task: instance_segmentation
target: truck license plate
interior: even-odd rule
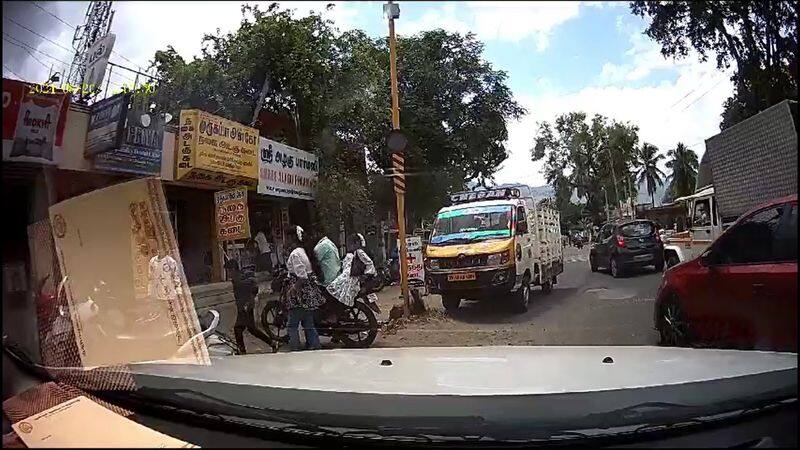
[[[449,274],[447,277],[447,281],[466,281],[475,280],[477,275],[473,272],[469,272],[467,273],[461,273]]]

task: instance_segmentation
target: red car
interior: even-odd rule
[[[797,194],[769,201],[743,215],[698,257],[668,269],[664,274],[655,302],[654,321],[663,345],[680,346],[707,346],[776,351],[797,351]]]

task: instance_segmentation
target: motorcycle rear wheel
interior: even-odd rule
[[[367,348],[373,343],[377,336],[378,326],[378,322],[374,312],[371,308],[361,301],[355,301],[353,308],[348,308],[338,326],[345,329],[338,335],[345,347],[350,348]],[[360,331],[353,331],[350,324],[355,324],[355,328]]]
[[[277,300],[273,300],[266,303],[261,314],[261,324],[266,334],[275,342],[288,342],[288,334],[287,325],[288,315]]]

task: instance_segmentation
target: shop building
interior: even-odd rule
[[[231,179],[248,186],[251,231],[267,230],[275,249],[284,251],[289,224],[308,225],[311,221],[318,163],[314,155],[262,138],[253,128],[248,139],[252,150],[248,174],[224,164],[202,167],[204,179],[176,176],[181,172],[180,129],[177,117],[167,123],[133,108],[115,110],[108,98],[89,107],[69,102],[69,94],[38,94],[52,96],[52,105],[45,111],[40,108],[35,112],[46,115],[39,120],[29,114],[27,122],[17,122],[21,111],[30,101],[25,83],[4,79],[3,148],[3,178],[8,229],[4,245],[3,265],[4,285],[3,297],[5,318],[36,317],[33,288],[46,277],[44,291],[55,292],[55,271],[36,268],[31,256],[30,227],[47,219],[49,207],[63,200],[138,177],[156,177],[161,179],[186,275],[198,306],[204,296],[226,296],[230,289],[223,266],[224,243],[217,239],[214,206],[214,193],[229,186]],[[53,145],[46,147],[24,144],[28,131],[23,129],[25,125],[45,127]],[[231,159],[230,147],[205,145],[205,158],[218,163]],[[238,138],[239,131],[248,127],[238,124],[231,124]],[[30,333],[30,340],[35,340],[37,333]],[[22,327],[5,328],[18,330]]]

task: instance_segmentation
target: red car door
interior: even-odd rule
[[[719,345],[766,350],[787,350],[796,351],[797,284],[796,277],[796,205],[780,204],[767,207],[752,214],[735,225],[713,248],[708,279],[708,308],[714,310],[712,317],[703,324],[703,337]]]

